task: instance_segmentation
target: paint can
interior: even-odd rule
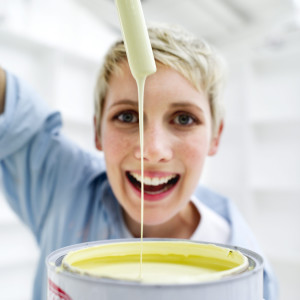
[[[60,299],[69,300],[114,300],[141,299],[145,300],[160,299],[170,299],[233,300],[263,300],[263,261],[260,255],[247,249],[218,244],[214,245],[186,240],[160,239],[143,239],[143,261],[147,261],[147,255],[157,250],[157,254],[172,257],[184,249],[182,256],[191,258],[195,264],[204,257],[206,261],[223,265],[230,261],[231,255],[239,263],[235,266],[226,268],[203,280],[192,282],[175,283],[169,282],[147,282],[95,276],[87,271],[79,271],[75,260],[82,259],[82,253],[93,253],[92,260],[101,252],[102,259],[116,255],[120,255],[120,250],[125,255],[138,256],[138,250],[134,254],[131,246],[141,244],[139,239],[113,240],[93,242],[74,245],[60,249],[50,254],[46,259],[48,274],[48,300]],[[66,265],[66,261],[76,263]],[[240,253],[245,260],[239,258]],[[167,248],[169,253],[163,253]],[[220,256],[224,255],[225,260]]]

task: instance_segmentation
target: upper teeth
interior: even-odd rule
[[[158,185],[167,183],[169,180],[176,177],[176,175],[168,175],[170,176],[160,177],[149,177],[145,176],[144,179],[144,184],[149,185],[156,186]],[[141,175],[136,173],[130,173],[137,181],[141,182]]]

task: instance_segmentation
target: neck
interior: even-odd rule
[[[144,225],[143,230],[143,238],[172,238],[189,239],[192,235],[196,229],[199,224],[201,217],[197,209],[191,201],[183,209],[171,219],[164,223],[156,225]],[[140,236],[140,223],[135,221],[124,211],[123,213],[125,222],[129,230],[134,237],[139,238]]]

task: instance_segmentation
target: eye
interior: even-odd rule
[[[124,123],[137,123],[138,121],[138,117],[136,112],[132,111],[127,111],[119,113],[116,117],[117,120]]]
[[[181,113],[177,115],[174,119],[174,123],[178,125],[189,126],[187,125],[192,125],[197,122],[196,121],[195,118],[190,115],[186,113]]]

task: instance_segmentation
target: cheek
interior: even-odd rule
[[[201,175],[206,155],[205,154],[205,153],[199,150],[199,147],[188,147],[190,148],[186,148],[186,150],[184,154],[185,156],[185,165],[187,173],[187,175],[192,176],[198,177]]]
[[[183,142],[180,147],[181,151],[181,155],[184,159],[188,165],[195,166],[199,167],[199,165],[202,165],[208,153],[209,147],[209,143],[207,138],[195,136],[191,137]]]
[[[200,139],[195,139],[192,141],[187,142],[183,148],[181,155],[183,161],[185,172],[185,186],[189,192],[193,192],[197,186],[200,180],[203,171],[205,160],[207,156],[208,146],[207,142]]]
[[[132,147],[132,143],[131,138],[124,134],[112,129],[106,128],[107,129],[103,131],[102,140],[103,151],[106,157],[106,160],[116,162],[117,159],[122,157],[126,155],[130,152]]]

